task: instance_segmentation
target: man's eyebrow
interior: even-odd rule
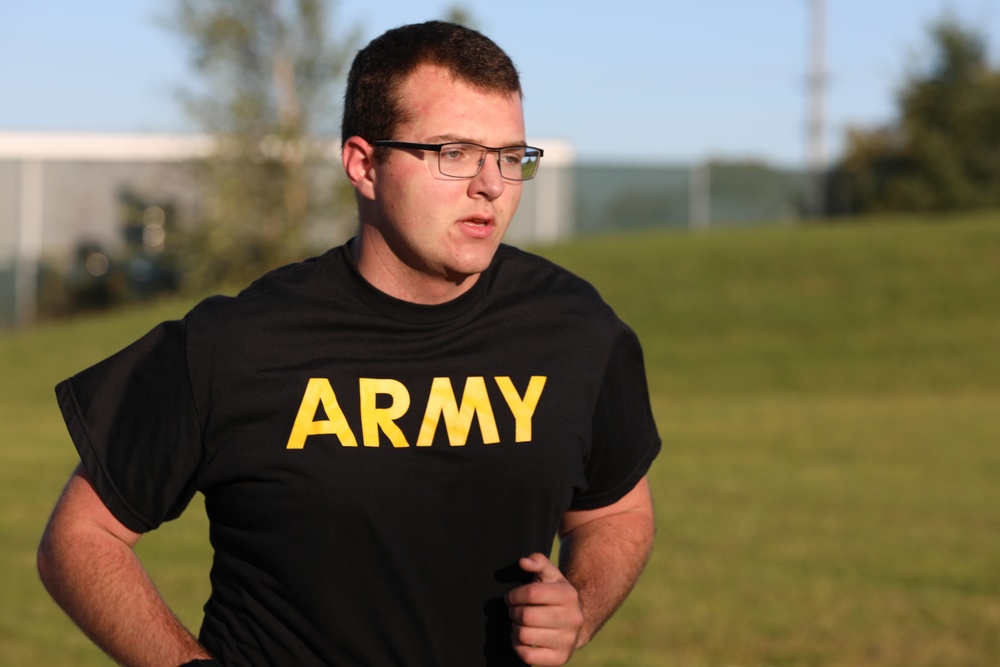
[[[430,137],[425,143],[431,143],[435,144],[446,143],[470,143],[480,145],[488,145],[481,141],[468,138],[453,134],[442,134]],[[521,146],[526,145],[525,140],[521,139],[513,142],[506,143],[498,147],[517,146]]]
[[[466,143],[477,143],[470,140],[470,139],[453,134],[441,134],[430,137],[427,143],[451,143],[455,142]]]

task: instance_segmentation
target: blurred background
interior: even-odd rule
[[[1000,186],[995,149],[1000,111],[997,65],[988,47],[1000,32],[1000,4],[995,0],[836,1],[784,0],[755,3],[616,3],[614,11],[565,1],[488,3],[323,1],[294,8],[293,3],[108,1],[95,6],[64,1],[4,4],[0,18],[0,326],[8,328],[36,319],[227,279],[244,280],[277,263],[341,242],[352,231],[352,204],[337,163],[338,102],[345,68],[356,48],[391,26],[433,18],[454,18],[487,32],[511,54],[522,73],[529,137],[547,151],[538,187],[530,187],[510,240],[543,243],[606,230],[772,223],[891,210],[939,210],[996,205]]]
[[[52,395],[55,383],[118,350],[164,319],[181,317],[203,294],[235,291],[268,268],[317,253],[352,236],[356,224],[353,200],[338,163],[339,102],[346,68],[358,47],[395,25],[444,17],[482,30],[507,50],[521,71],[529,143],[545,148],[541,172],[526,190],[508,239],[563,264],[592,282],[643,341],[653,408],[666,446],[650,474],[660,526],[653,558],[636,591],[596,641],[571,662],[579,667],[746,666],[872,667],[989,666],[1000,664],[1000,157],[1000,0],[766,0],[758,2],[432,2],[420,0],[139,0],[0,2],[0,544],[0,664],[109,665],[48,598],[34,574],[34,551],[49,510],[76,459]],[[138,550],[164,595],[188,626],[198,628],[212,554],[199,498],[184,516],[142,539]]]

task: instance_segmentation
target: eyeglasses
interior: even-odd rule
[[[538,148],[526,146],[512,146],[497,148],[488,147],[473,143],[461,142],[438,144],[431,144],[386,140],[373,141],[374,146],[393,148],[433,151],[438,153],[438,164],[440,173],[445,176],[456,178],[473,178],[479,174],[489,153],[496,153],[498,157],[498,164],[502,178],[514,181],[523,181],[531,179],[536,175],[543,150]]]

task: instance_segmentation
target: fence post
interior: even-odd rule
[[[711,164],[706,161],[691,167],[689,174],[689,223],[692,229],[706,229],[710,226],[711,218]]]
[[[21,163],[18,226],[18,236],[14,282],[15,318],[17,326],[23,326],[34,322],[37,312],[38,274],[42,245],[43,165],[40,160],[25,159]]]

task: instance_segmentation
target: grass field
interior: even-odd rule
[[[850,667],[993,666],[1000,660],[1000,212],[939,220],[904,219],[832,225],[591,238],[542,251],[595,283],[644,342],[654,407],[666,447],[651,473],[660,527],[654,556],[635,593],[594,642],[571,661],[577,667],[730,667],[773,666]],[[54,499],[75,461],[52,396],[55,382],[122,346],[162,319],[180,315],[191,302],[171,302],[0,337],[0,591],[0,663],[20,666],[109,664],[71,625],[44,593],[34,572],[34,548]],[[196,627],[207,586],[206,523],[198,508],[143,540],[140,550],[165,595],[185,620]]]

